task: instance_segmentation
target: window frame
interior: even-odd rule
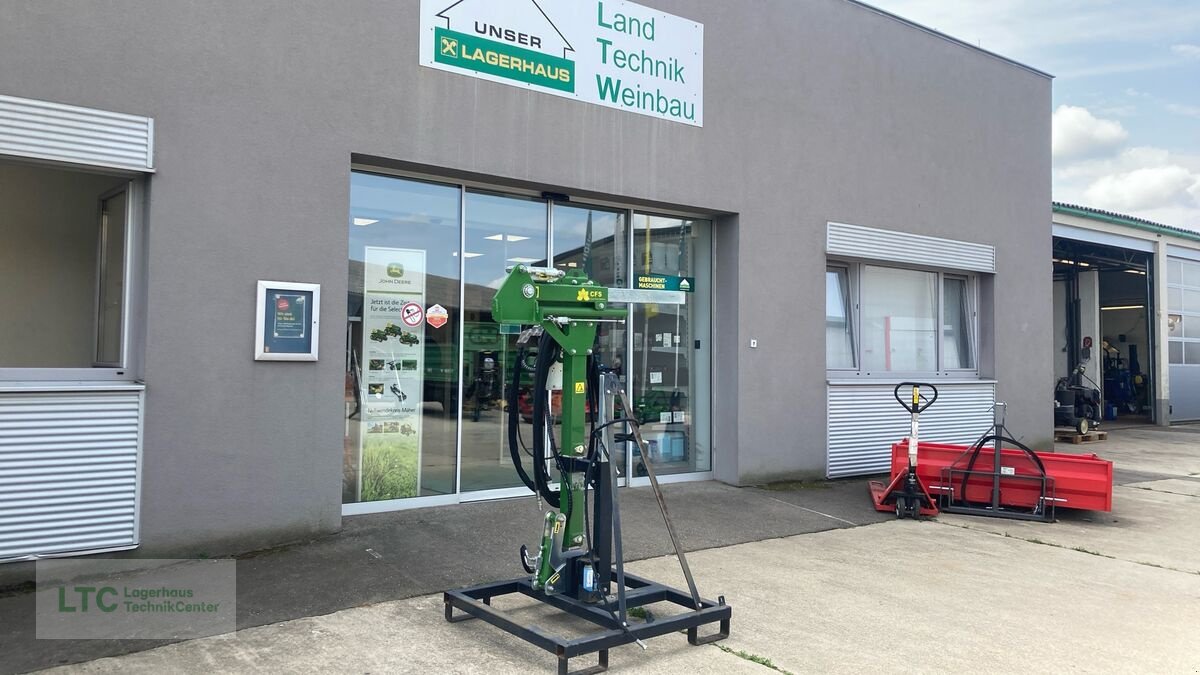
[[[859,351],[859,299],[857,285],[857,275],[852,264],[838,261],[828,261],[826,265],[826,273],[842,271],[846,276],[846,295],[845,300],[847,316],[847,322],[850,333],[851,348],[850,346],[852,366],[846,367],[830,367],[828,363],[828,346],[826,353],[826,371],[842,373],[858,373],[861,362]],[[828,306],[825,313],[828,318]]]
[[[127,182],[99,196],[97,205],[96,268],[95,297],[93,304],[93,368],[121,369],[126,362],[128,346],[128,326],[127,322],[128,306],[129,261],[131,232],[131,220],[133,215],[131,184]],[[101,306],[108,262],[106,240],[109,236],[105,215],[105,204],[121,194],[125,194],[124,233],[124,242],[122,254],[122,280],[120,313],[118,321],[120,325],[119,352],[117,361],[100,361],[100,341],[103,330],[104,312]]]
[[[1186,283],[1185,269],[1190,266],[1200,267],[1200,261],[1173,256],[1168,257],[1166,284],[1168,299],[1166,311],[1168,323],[1172,317],[1178,317],[1179,335],[1172,335],[1170,330],[1165,331],[1164,339],[1166,343],[1166,360],[1169,367],[1179,367],[1200,368],[1200,361],[1188,359],[1189,346],[1200,343],[1200,337],[1190,337],[1185,327],[1193,320],[1200,322],[1200,310],[1191,308],[1191,303],[1187,302],[1188,294],[1200,292],[1200,286]],[[1179,300],[1177,304],[1171,304],[1170,299],[1171,291],[1178,291]],[[1173,361],[1171,351],[1174,345],[1178,345],[1179,358]]]
[[[121,320],[120,361],[113,363],[96,363],[99,329],[99,286],[94,287],[92,303],[93,322],[91,339],[93,366],[64,367],[6,367],[0,364],[0,384],[14,385],[19,383],[130,382],[139,382],[141,363],[139,347],[142,342],[140,332],[135,333],[144,314],[143,252],[145,247],[143,200],[145,179],[140,174],[118,171],[90,169],[53,163],[46,166],[62,170],[105,174],[127,179],[124,183],[98,196],[95,202],[94,232],[96,236],[97,268],[99,274],[103,205],[105,201],[122,192],[126,192],[126,233],[124,245],[124,259]]]
[[[939,326],[939,356],[940,372],[951,373],[974,373],[978,371],[978,319],[976,283],[972,275],[963,273],[941,272],[939,276]],[[946,279],[962,281],[964,285],[965,305],[964,310],[967,314],[967,329],[966,340],[971,366],[954,368],[948,366],[946,362],[945,336],[946,326]]]
[[[910,378],[955,379],[979,379],[979,274],[958,270],[950,271],[916,265],[908,265],[886,261],[858,261],[829,258],[826,262],[826,272],[839,268],[846,270],[848,276],[850,320],[852,335],[852,349],[855,366],[851,368],[835,368],[826,363],[827,377],[831,379],[842,378],[857,378],[887,380]],[[936,355],[936,371],[891,371],[869,370],[862,367],[862,294],[861,273],[864,266],[916,271],[935,274],[937,278],[935,315],[937,322],[935,333]],[[947,278],[965,281],[966,304],[969,313],[967,341],[973,366],[969,368],[946,368],[945,341],[945,291]]]

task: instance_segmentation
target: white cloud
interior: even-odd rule
[[[1063,159],[1096,156],[1116,150],[1128,139],[1128,134],[1119,121],[1095,118],[1086,108],[1061,104],[1054,112],[1052,120],[1052,156],[1056,159]]]
[[[1177,155],[1160,148],[1141,146],[1126,149],[1113,156],[1079,160],[1056,162],[1054,170],[1054,196],[1056,200],[1110,210],[1171,225],[1200,231],[1200,156]]]
[[[1200,59],[1200,45],[1188,44],[1176,44],[1171,47],[1171,51],[1175,54],[1187,58]]]
[[[1106,209],[1127,213],[1175,205],[1188,206],[1196,203],[1193,191],[1200,178],[1179,164],[1141,168],[1125,173],[1103,176],[1091,184],[1084,193],[1090,204]]]
[[[1141,168],[1166,165],[1172,162],[1171,154],[1166,150],[1154,147],[1141,146],[1124,149],[1120,153],[1111,156],[1071,161],[1055,161],[1054,174],[1056,180],[1067,182],[1081,182],[1089,184],[1102,176],[1120,173],[1125,173]]]

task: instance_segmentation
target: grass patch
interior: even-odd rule
[[[36,592],[36,585],[34,581],[17,582],[7,586],[0,587],[0,598],[4,598]]]
[[[361,477],[362,487],[360,501],[374,501],[412,497],[418,495],[417,476],[417,448],[415,435],[406,436],[390,434],[377,436],[366,436],[362,454]]]
[[[713,645],[724,652],[745,660],[752,662],[786,675],[794,675],[793,673],[777,666],[768,658],[753,654],[740,650],[736,650],[720,644]]]
[[[820,481],[781,481],[760,486],[764,489],[771,491],[791,491],[821,489],[828,489],[831,487],[828,482]]]
[[[652,614],[643,607],[632,607],[627,609],[627,616],[645,621],[651,620]]]
[[[1072,548],[1072,550],[1083,553],[1096,556],[1114,559],[1116,557],[1108,555],[1092,550],[1086,548],[1081,546],[1077,546]]]

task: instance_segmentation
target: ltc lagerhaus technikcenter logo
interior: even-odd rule
[[[187,639],[231,632],[236,629],[236,561],[228,559],[209,560],[139,559],[91,559],[87,560],[39,560],[36,564],[36,635],[38,639]]]
[[[71,585],[58,586],[58,612],[63,613],[88,612],[95,611],[111,613],[121,610],[131,613],[214,613],[220,610],[221,602],[197,602],[195,589],[189,588],[169,588],[164,586],[155,588]]]

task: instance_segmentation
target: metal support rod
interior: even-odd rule
[[[611,443],[613,438],[612,427],[607,425],[603,433],[606,442],[602,444],[606,457],[610,480],[609,485],[611,489],[611,521],[618,604],[618,619],[622,626],[628,627],[626,583],[623,556],[623,542],[616,467],[612,456]],[[618,381],[615,374],[605,372],[600,375],[599,419],[606,423],[613,419],[611,405],[618,387],[613,384]]]
[[[639,447],[639,451],[667,530],[684,574],[695,609],[699,610],[701,606],[700,597],[683,549],[680,543],[669,514],[668,509],[649,456],[648,449],[641,436],[639,425],[635,423],[630,425],[630,431]],[[622,388],[616,393],[621,402],[623,413],[627,419],[636,420],[626,393]]]

